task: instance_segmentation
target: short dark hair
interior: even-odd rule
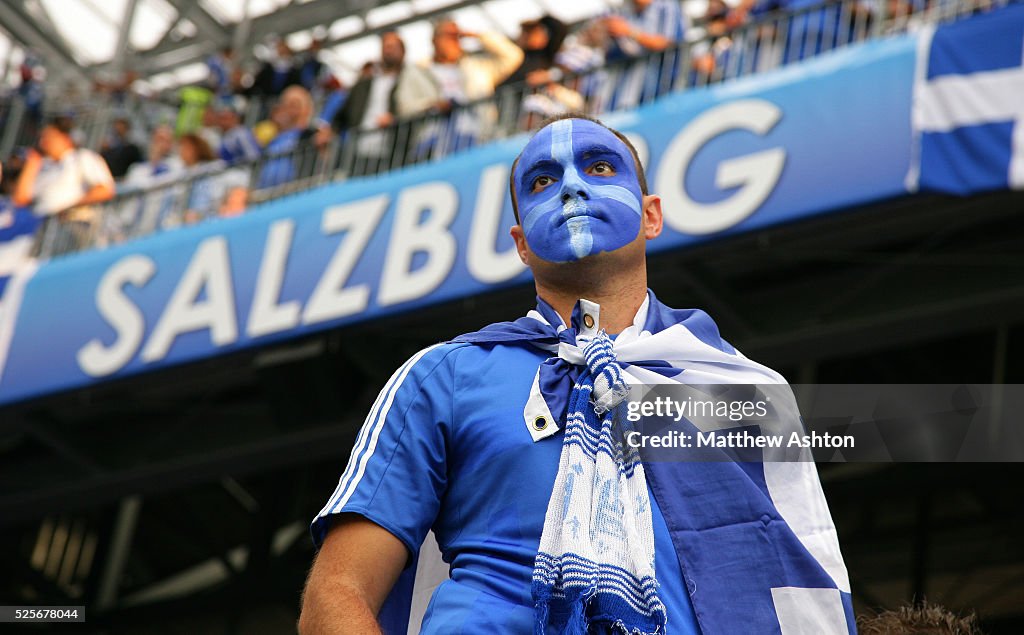
[[[581,119],[598,124],[611,132],[627,146],[633,158],[642,195],[648,195],[648,186],[644,169],[636,149],[627,137],[621,132],[606,125],[598,119],[582,113],[570,112],[551,117],[544,120],[536,130],[535,135],[548,126],[558,121],[568,119]],[[515,171],[521,156],[521,151],[512,164],[509,179],[509,188],[513,209],[517,224],[521,222],[519,215],[517,197],[515,191]]]
[[[404,54],[405,51],[405,45],[404,41],[400,35],[396,30],[389,30],[381,33],[379,37],[382,41],[386,37],[394,37],[400,45]]]
[[[857,621],[858,632],[862,635],[980,635],[981,632],[977,624],[975,615],[959,616],[940,606],[925,603],[920,606],[904,606],[897,609],[884,611],[872,616],[859,616]]]
[[[70,135],[74,128],[74,118],[70,115],[62,114],[50,117],[47,121],[46,125],[54,128],[66,135]]]

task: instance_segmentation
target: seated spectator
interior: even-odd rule
[[[672,81],[678,72],[678,54],[669,50],[682,44],[686,28],[686,17],[679,0],[629,0],[617,11],[605,18],[606,29],[611,37],[607,58],[610,63],[638,57],[648,53],[666,52],[660,63],[647,70],[642,67],[632,67],[623,74],[617,94],[617,103],[609,105],[614,108],[629,108],[654,98],[671,88]]]
[[[172,129],[166,125],[160,125],[155,128],[151,134],[147,160],[143,162],[132,165],[127,172],[124,181],[125,189],[143,189],[153,185],[166,182],[181,175],[183,167],[180,160],[172,155],[174,147],[174,135]]]
[[[114,180],[106,164],[100,156],[91,150],[76,147],[72,139],[73,120],[66,116],[58,116],[45,125],[40,134],[38,144],[39,150],[29,149],[12,200],[16,206],[32,205],[36,215],[53,217],[45,238],[48,242],[49,256],[82,249],[91,244],[99,219],[96,204],[110,200],[115,192]]]
[[[456,106],[487,98],[494,94],[496,86],[506,79],[523,61],[523,51],[505,36],[496,32],[476,34],[461,30],[452,18],[443,18],[435,24],[433,39],[434,55],[428,67],[438,84],[441,98],[437,106],[441,113],[451,113]],[[467,147],[488,136],[497,120],[497,112],[493,104],[483,104],[472,110],[458,110],[444,122],[445,126],[434,126],[424,132],[425,138],[417,154],[424,154],[426,149],[444,152]],[[482,48],[481,52],[466,54],[461,42],[468,37],[478,40]]]
[[[182,216],[186,223],[193,223],[220,214],[222,205],[229,199],[229,191],[239,188],[245,191],[248,185],[248,172],[243,169],[228,169],[225,162],[216,158],[211,148],[204,138],[195,134],[188,134],[179,139],[179,155],[185,169],[184,177],[188,195],[179,200],[179,206],[184,210]],[[237,211],[238,194],[233,194],[231,200],[232,212]]]
[[[143,160],[143,156],[139,146],[131,139],[131,123],[127,117],[118,117],[113,121],[111,134],[104,142],[101,149],[101,154],[115,179],[119,179],[125,176],[129,168],[133,164]]]
[[[229,165],[255,162],[261,155],[262,149],[253,132],[242,124],[240,113],[231,106],[221,108],[216,113],[216,124],[221,132],[221,139],[218,151],[219,157]]]
[[[378,132],[363,132],[357,137],[353,173],[358,174],[376,171],[383,160],[389,163],[394,156],[402,164],[410,141],[410,131],[406,129],[388,133],[382,130],[394,126],[397,122],[424,113],[436,104],[440,98],[438,87],[427,70],[405,62],[405,44],[396,32],[386,32],[381,35],[381,63],[372,65],[352,88],[345,102],[330,122],[330,127],[323,126],[318,133],[317,142],[322,145],[330,137],[331,129],[340,133],[353,129]]]
[[[117,212],[116,224],[109,229],[112,240],[119,241],[134,235],[145,235],[166,224],[166,220],[173,212],[176,204],[175,195],[169,185],[182,175],[184,168],[179,158],[171,155],[174,148],[174,137],[171,128],[166,125],[159,125],[151,134],[147,162],[133,164],[122,183],[120,190],[126,192],[151,190],[146,194],[127,199]]]
[[[604,19],[595,19],[584,24],[582,28],[567,37],[555,58],[557,66],[570,74],[578,76],[571,85],[587,100],[590,112],[605,112],[611,92],[608,74],[603,70],[606,60],[606,51],[610,46],[606,23]]]
[[[283,92],[279,105],[274,112],[274,117],[278,130],[276,135],[265,148],[265,153],[268,159],[261,169],[256,188],[262,189],[282,185],[308,173],[312,167],[315,156],[313,145],[309,143],[316,131],[310,127],[313,109],[312,99],[308,91],[300,86],[290,86]]]

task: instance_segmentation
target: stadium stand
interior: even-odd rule
[[[516,80],[481,98],[441,100],[425,111],[333,132],[326,129],[359,77],[359,65],[332,76],[337,46],[398,29],[408,49],[430,52],[431,20],[453,14],[461,29],[481,30],[466,14],[486,2],[406,3],[392,17],[371,15],[349,1],[269,2],[266,15],[233,14],[222,1],[124,0],[125,15],[154,9],[167,15],[166,32],[138,51],[122,40],[109,60],[98,63],[72,51],[41,0],[0,3],[0,29],[9,36],[9,93],[0,100],[0,156],[5,157],[0,236],[0,534],[10,547],[0,551],[0,605],[86,605],[85,633],[292,633],[301,585],[312,555],[307,524],[335,482],[368,407],[390,371],[413,351],[531,306],[533,292],[508,244],[507,170],[529,129],[548,115],[581,107],[628,132],[647,162],[652,188],[673,212],[651,255],[652,285],[670,305],[705,307],[739,350],[780,370],[793,384],[993,384],[996,406],[1009,413],[1020,403],[1013,384],[1024,381],[1024,241],[1020,118],[1024,4],[991,0],[858,0],[683,3],[681,34],[656,42],[615,22],[621,4],[597,2],[587,11],[543,22],[547,4],[523,19],[522,47],[540,24],[559,47]],[[986,634],[1024,631],[1020,432],[986,409],[992,423],[975,432],[999,449],[987,464],[908,463],[895,454],[819,465],[860,610],[880,610],[925,600],[974,614]],[[176,143],[144,185],[121,178],[77,254],[57,243],[60,219],[9,205],[20,164],[50,116],[74,113],[79,145],[100,151],[124,142],[114,123],[127,120],[145,159],[149,135],[170,125]],[[283,152],[265,149],[283,123],[281,94],[290,84],[305,90],[315,105]],[[213,156],[233,128],[241,134],[230,152]],[[388,153],[359,152],[383,135]],[[514,39],[520,27],[482,22]],[[469,118],[477,125],[470,143],[460,137]]]

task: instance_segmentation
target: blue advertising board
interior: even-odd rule
[[[210,222],[44,263],[15,284],[20,305],[0,310],[0,404],[307,334],[529,281],[508,234],[514,221],[507,193],[509,167],[527,139],[523,136],[489,144],[437,162],[381,176],[329,185],[263,204],[244,216]],[[637,110],[606,116],[605,122],[628,133],[644,157],[652,193],[661,195],[667,230],[648,246],[652,252],[679,249],[711,239],[824,214],[837,209],[906,193],[915,155],[911,113],[917,69],[917,39],[900,36],[842,50],[802,64],[720,86],[670,95]]]

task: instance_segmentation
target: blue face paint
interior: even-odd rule
[[[606,251],[613,251],[635,240],[640,231],[642,196],[633,157],[626,145],[605,127],[584,119],[566,119],[554,122],[537,133],[525,147],[516,166],[515,188],[523,230],[531,250],[543,259],[554,262],[569,262]]]

